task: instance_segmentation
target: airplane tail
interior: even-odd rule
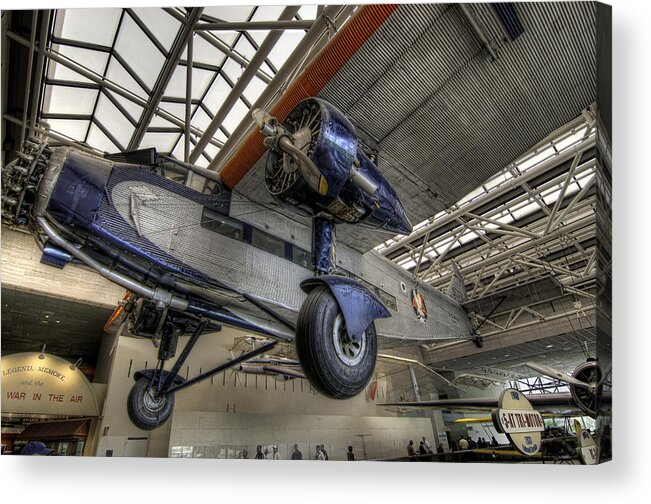
[[[456,300],[460,303],[465,303],[468,299],[464,281],[460,272],[457,266],[453,262],[453,275],[447,290],[447,294],[451,297]]]

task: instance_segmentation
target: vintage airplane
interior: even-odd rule
[[[52,148],[39,138],[29,138],[17,159],[2,169],[2,217],[6,223],[28,226],[43,248],[42,262],[61,268],[72,261],[82,263],[133,293],[123,303],[131,335],[151,338],[158,348],[157,368],[137,371],[127,406],[132,423],[143,429],[155,429],[170,417],[177,391],[269,351],[278,341],[294,342],[303,372],[317,390],[332,398],[350,398],[365,388],[374,372],[378,346],[417,343],[439,339],[470,339],[480,343],[456,293],[464,292],[459,275],[454,277],[448,296],[419,281],[394,264],[373,252],[362,254],[342,246],[335,257],[335,224],[345,222],[396,233],[409,233],[412,228],[397,194],[359,145],[355,127],[335,106],[313,97],[298,104],[282,123],[260,110],[253,113],[269,151],[265,174],[266,189],[279,201],[312,218],[311,236],[300,235],[289,219],[280,220],[277,228],[263,230],[234,217],[235,197],[215,173],[162,156],[147,162],[136,162],[144,153],[123,153],[111,160],[68,147]],[[267,343],[186,381],[177,374],[201,334],[218,330],[221,323],[272,338]],[[214,182],[213,195],[202,194],[156,172],[194,172]],[[178,338],[187,333],[192,334],[170,371],[164,370],[165,362],[175,356]],[[255,205],[238,195],[237,204]]]
[[[531,394],[525,395],[533,407],[540,412],[559,412],[565,414],[580,414],[596,418],[601,408],[608,409],[612,402],[612,395],[610,390],[604,390],[604,384],[609,373],[603,373],[596,359],[590,359],[576,367],[571,376],[550,367],[531,362],[525,363],[528,367],[542,374],[569,384],[570,392]],[[481,398],[449,399],[425,401],[395,402],[379,404],[378,406],[385,406],[411,408],[422,408],[426,407],[464,411],[484,411],[493,409],[498,407],[498,399],[483,397]]]

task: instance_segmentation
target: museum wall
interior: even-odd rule
[[[121,336],[114,345],[109,336],[105,336],[100,353],[98,368],[102,377],[107,377],[108,387],[98,442],[97,455],[104,456],[107,450],[112,450],[113,457],[123,455],[130,444],[143,439],[147,441],[146,456],[168,456],[170,425],[179,414],[189,412],[200,412],[203,417],[212,414],[216,416],[223,414],[236,418],[248,414],[268,416],[270,423],[279,413],[288,417],[306,416],[309,422],[312,416],[329,418],[338,417],[340,424],[336,430],[345,428],[345,417],[355,421],[360,417],[380,417],[395,418],[397,413],[375,405],[386,400],[387,381],[383,377],[378,379],[377,393],[374,400],[369,399],[368,390],[353,398],[346,400],[329,399],[315,392],[307,380],[299,379],[286,380],[270,376],[248,374],[229,370],[197,384],[176,394],[176,404],[173,419],[160,429],[149,431],[140,430],[130,422],[127,414],[126,403],[129,392],[134,382],[133,375],[136,371],[154,367],[156,363],[156,351],[150,340]],[[193,377],[228,359],[234,338],[244,334],[231,328],[224,328],[222,332],[202,336],[179,374],[184,377]],[[428,416],[425,420],[422,435],[432,435],[431,420]],[[181,337],[177,351],[178,356],[189,338]],[[173,359],[166,364],[166,370],[172,367]],[[344,438],[337,438],[337,447]]]
[[[257,444],[266,447],[271,452],[271,445],[277,445],[282,460],[291,458],[294,443],[298,444],[305,460],[314,458],[316,444],[323,444],[331,460],[346,460],[347,446],[352,445],[358,460],[403,457],[407,455],[406,447],[411,438],[417,445],[422,436],[432,441],[431,421],[427,418],[320,415],[225,413],[177,410],[172,418],[170,440],[170,456],[225,458],[236,458],[244,447],[248,450],[248,458],[254,458]]]
[[[86,268],[78,266],[70,266],[60,269],[40,263],[42,252],[33,237],[28,234],[11,230],[3,225],[2,230],[1,250],[2,284],[6,287],[11,287],[26,291],[32,291],[42,293],[54,297],[73,300],[99,306],[114,307],[124,294],[125,290],[113,283],[106,280],[98,274]]]

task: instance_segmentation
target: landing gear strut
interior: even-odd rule
[[[201,335],[211,322],[202,318],[197,324],[189,340],[170,371],[164,371],[165,361],[173,357],[175,353],[178,334],[174,331],[164,331],[159,348],[159,357],[156,369],[144,370],[133,374],[136,381],[129,395],[127,403],[127,409],[129,417],[136,426],[144,430],[155,429],[167,421],[173,411],[175,393],[179,391],[260,354],[267,352],[276,345],[276,341],[269,342],[249,352],[243,354],[189,380],[180,377],[178,373]],[[214,326],[210,325],[210,332],[214,331]]]

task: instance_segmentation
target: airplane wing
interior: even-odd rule
[[[394,406],[406,408],[430,408],[460,411],[486,411],[498,407],[498,400],[495,398],[486,398],[451,399],[424,401],[383,403],[377,406]],[[535,409],[542,412],[560,412],[569,413],[576,412],[582,415],[584,414],[575,404],[570,393],[531,394],[526,396]],[[612,396],[611,392],[604,392],[602,399],[602,405],[610,405],[612,402]]]

